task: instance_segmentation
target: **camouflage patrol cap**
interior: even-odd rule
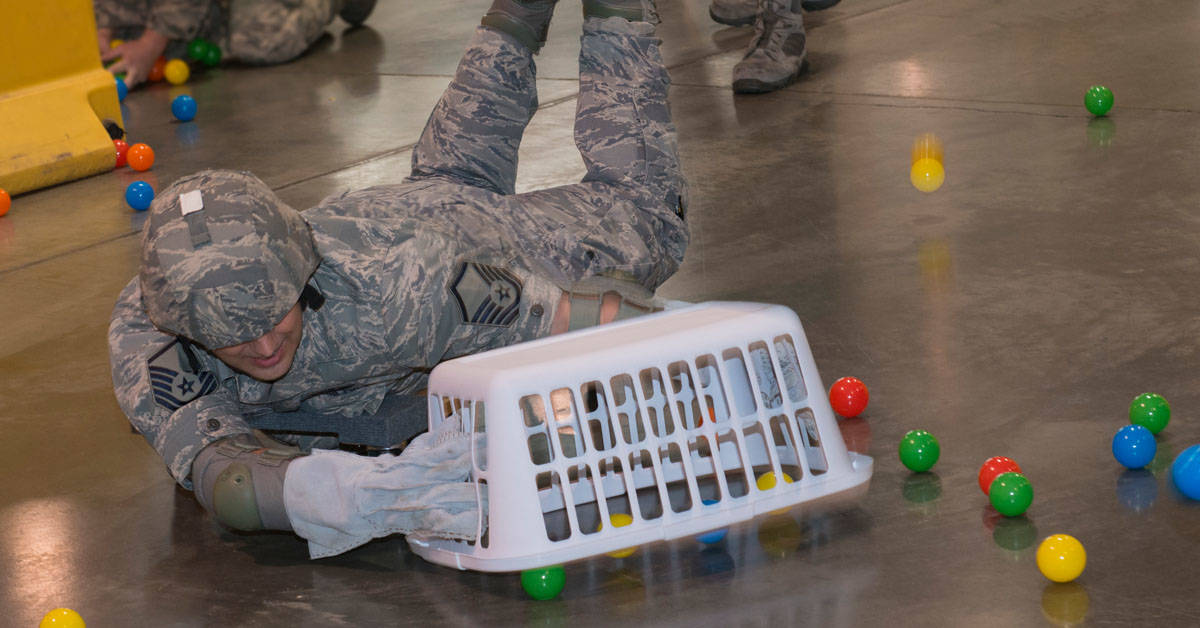
[[[143,231],[140,282],[143,302],[150,320],[161,330],[191,339],[209,348],[221,348],[253,340],[269,332],[297,302],[319,260],[308,225],[297,211],[283,203],[272,190],[254,175],[244,172],[206,170],[177,180],[155,199]]]

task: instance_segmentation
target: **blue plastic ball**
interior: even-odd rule
[[[710,531],[697,536],[696,539],[702,543],[707,544],[714,544],[719,542],[724,539],[728,532],[728,528],[721,528],[721,529]],[[717,500],[709,499],[703,499],[702,501],[704,505],[709,505],[718,504]]]
[[[1193,500],[1200,500],[1200,445],[1192,445],[1179,454],[1171,466],[1171,476],[1175,485],[1181,493]]]
[[[142,181],[135,181],[128,186],[125,193],[125,198],[130,207],[138,211],[145,211],[150,207],[155,195],[154,189],[148,184]]]
[[[197,104],[193,97],[189,95],[184,94],[178,96],[172,101],[171,108],[173,115],[179,120],[183,122],[191,121],[195,116],[197,112]]]
[[[1141,469],[1150,463],[1156,455],[1157,449],[1157,444],[1153,434],[1148,428],[1139,424],[1133,424],[1122,427],[1115,435],[1112,442],[1112,453],[1118,462],[1129,469]]]
[[[122,78],[118,77],[114,79],[116,85],[118,97],[119,102],[123,102],[126,97],[128,92],[128,88],[125,82]]]

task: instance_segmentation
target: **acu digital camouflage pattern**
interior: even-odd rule
[[[146,27],[162,34],[173,42],[168,48],[168,56],[186,58],[186,44],[196,37],[204,38],[220,46],[224,57],[251,63],[280,63],[296,58],[316,41],[341,8],[342,0],[94,0],[94,9],[98,28],[110,28],[117,38],[129,39],[138,37]]]
[[[667,102],[668,79],[651,25],[613,19],[586,21],[580,61],[581,89],[575,136],[589,171],[582,183],[513,195],[519,140],[537,105],[532,54],[506,35],[480,28],[414,150],[413,175],[404,182],[335,195],[301,214],[309,224],[321,262],[309,282],[327,298],[323,307],[304,311],[302,340],[290,372],[275,383],[264,383],[234,372],[207,352],[178,343],[175,350],[161,351],[176,339],[155,328],[146,315],[139,283],[133,280],[120,295],[110,329],[111,362],[118,401],[134,425],[164,458],[175,478],[187,487],[191,461],[202,447],[225,436],[250,432],[259,413],[298,410],[327,413],[334,433],[338,418],[374,414],[387,394],[415,394],[425,386],[429,370],[443,360],[548,335],[557,301],[574,283],[591,276],[621,277],[652,291],[678,268],[688,241],[681,201],[684,189]],[[186,402],[175,410],[156,402],[147,359],[158,354],[158,382],[178,371],[178,382],[207,381],[200,373],[213,373],[220,385],[206,395],[172,388],[172,398]]]
[[[255,340],[270,331],[296,303],[306,283],[319,261],[307,224],[297,212],[285,204],[265,184],[249,173],[205,170],[176,181],[157,197],[143,232],[140,283],[147,315],[159,329],[189,338],[212,350]],[[196,193],[203,207],[184,216],[181,207],[181,196]]]

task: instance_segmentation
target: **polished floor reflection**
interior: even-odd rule
[[[1195,371],[1200,345],[1196,151],[1200,143],[1200,9],[1183,1],[845,0],[831,10],[807,15],[812,72],[784,91],[756,97],[733,96],[728,80],[751,31],[714,24],[705,0],[659,0],[682,158],[691,182],[692,247],[662,295],[685,300],[752,300],[786,304],[800,315],[825,381],[853,374],[870,385],[871,403],[863,417],[841,422],[847,444],[877,460],[869,494],[855,507],[763,517],[735,527],[719,545],[677,541],[569,565],[564,595],[552,602],[530,602],[515,577],[455,571],[425,563],[394,537],[321,562],[309,562],[304,544],[289,535],[240,535],[221,530],[171,478],[150,448],[130,431],[112,396],[106,353],[107,320],[117,293],[135,272],[141,216],[124,206],[123,191],[136,174],[126,169],[17,197],[0,226],[0,601],[9,625],[30,626],[54,606],[74,607],[92,625],[246,626],[473,625],[1079,625],[1195,625],[1200,506],[1179,494],[1168,480],[1173,457],[1200,439]],[[293,64],[270,68],[220,68],[179,89],[161,85],[134,92],[123,104],[131,138],[154,145],[159,161],[143,178],[157,188],[195,169],[218,167],[252,170],[299,208],[333,193],[406,176],[413,145],[488,0],[383,2],[366,27],[351,31],[336,23],[312,52]],[[584,169],[571,141],[580,18],[577,5],[563,1],[539,65],[541,107],[522,146],[520,190],[575,181]],[[1164,394],[1175,413],[1147,470],[1124,471],[1108,450],[1134,396],[1146,390]],[[975,483],[979,464],[994,454],[1018,459],[1036,489],[1034,504],[1022,518],[994,513]],[[1038,573],[1033,554],[1043,536],[1062,532],[1088,547],[1087,569],[1074,584],[1052,585]],[[927,131],[944,141],[946,182],[936,193],[922,194],[909,184],[909,145]],[[900,436],[914,427],[929,430],[941,440],[942,459],[929,474],[912,475],[895,458]],[[1107,118],[1094,119],[1083,109],[1083,92],[1097,82],[1113,89],[1117,104]],[[185,91],[200,103],[196,121],[178,124],[169,115],[170,98]]]

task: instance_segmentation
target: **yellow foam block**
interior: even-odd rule
[[[123,126],[114,78],[101,67],[91,2],[87,0],[58,0],[49,2],[0,3],[0,59],[14,59],[18,62],[0,64],[0,129],[4,129],[0,150],[0,187],[15,194],[111,170],[115,164],[115,149],[102,121],[109,120]]]

